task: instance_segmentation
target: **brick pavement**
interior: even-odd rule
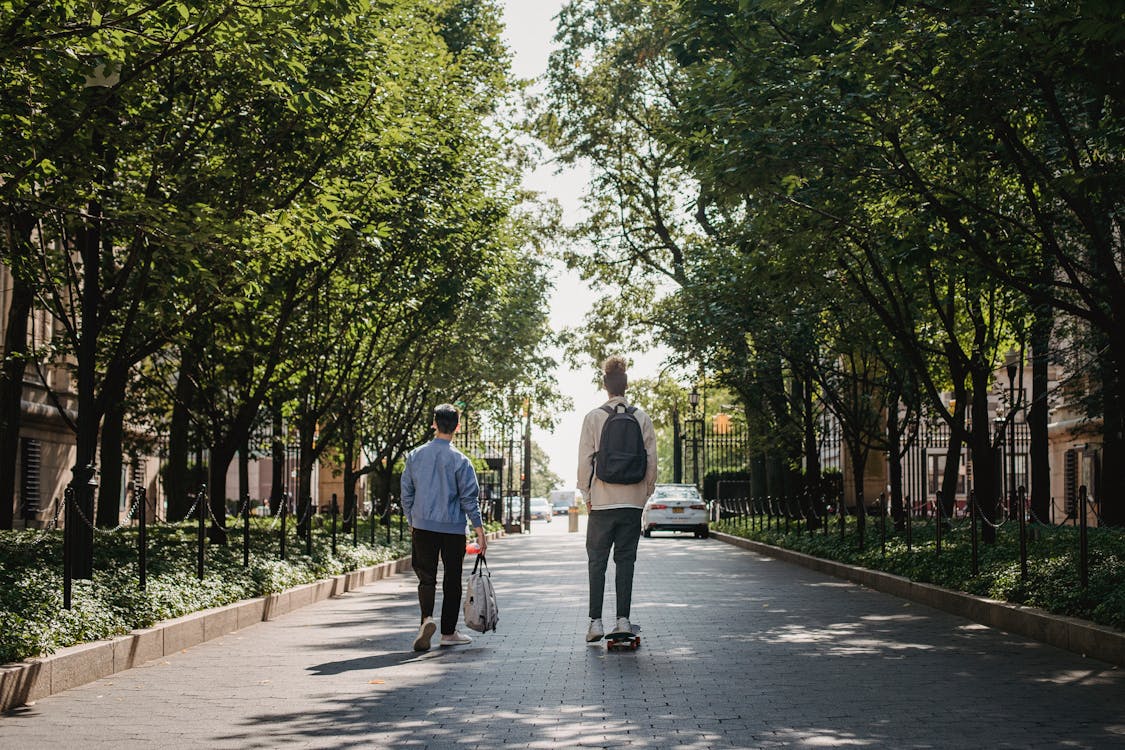
[[[1125,748],[1125,675],[1112,667],[720,543],[665,536],[642,540],[632,618],[644,628],[641,650],[614,654],[584,643],[586,595],[583,535],[565,533],[564,518],[550,525],[536,521],[533,534],[495,542],[490,560],[501,606],[500,632],[477,636],[472,646],[417,654],[410,650],[417,617],[413,575],[401,575],[14,711],[0,717],[0,748],[80,747],[333,748],[571,747],[678,748],[853,747],[882,748]]]

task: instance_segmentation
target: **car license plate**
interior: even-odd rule
[[[671,509],[674,514],[682,514],[685,510],[681,507],[675,507]]]

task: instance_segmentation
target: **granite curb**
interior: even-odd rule
[[[912,601],[1010,633],[1021,635],[1087,657],[1095,658],[1120,667],[1125,665],[1125,632],[1094,624],[1084,620],[1052,614],[1037,608],[1017,605],[960,592],[930,584],[916,582],[901,576],[829,560],[712,530],[711,537],[723,542],[836,577],[848,580],[878,591]]]
[[[184,650],[260,622],[272,620],[300,608],[359,588],[373,582],[411,569],[411,558],[404,557],[377,565],[369,566],[283,591],[189,614],[181,617],[160,622],[149,628],[135,630],[124,636],[66,647],[48,656],[0,665],[0,711],[5,711]],[[503,536],[503,531],[487,535],[492,540]]]

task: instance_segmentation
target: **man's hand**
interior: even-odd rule
[[[483,528],[479,526],[474,528],[477,538],[477,542],[480,548],[479,554],[483,555],[485,553],[487,546],[487,541],[485,532]]]

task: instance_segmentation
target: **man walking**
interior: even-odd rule
[[[641,409],[628,405],[624,396],[627,385],[626,360],[614,355],[603,363],[603,383],[609,397],[605,404],[587,414],[581,430],[578,463],[578,488],[584,488],[589,508],[586,543],[590,592],[587,642],[599,641],[606,633],[602,620],[605,577],[609,557],[612,549],[615,566],[616,618],[610,634],[631,633],[630,613],[634,568],[641,527],[641,515],[645,502],[654,491],[657,474],[656,436],[651,419]]]
[[[434,409],[434,439],[409,454],[401,478],[402,508],[411,529],[413,569],[419,579],[418,594],[421,612],[421,626],[413,645],[415,651],[428,651],[437,626],[433,619],[439,557],[444,569],[443,573],[440,646],[452,646],[470,643],[472,639],[456,630],[461,604],[461,577],[466,545],[465,532],[467,520],[472,522],[482,556],[487,546],[478,500],[479,490],[476,475],[470,460],[450,443],[459,425],[459,414],[453,405],[441,404]]]

